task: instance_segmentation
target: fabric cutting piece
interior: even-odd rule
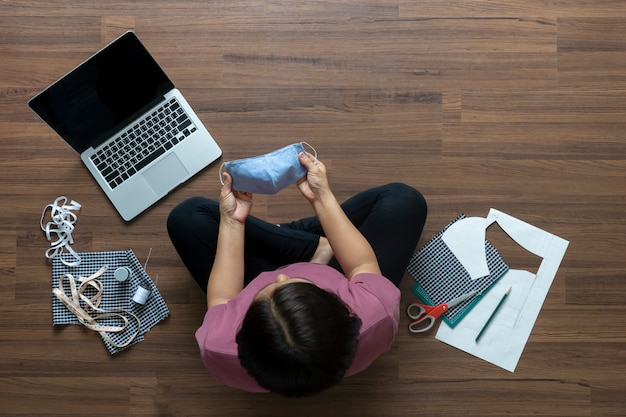
[[[427,304],[434,305],[446,302],[472,291],[477,291],[477,296],[448,310],[443,316],[443,320],[452,328],[477,304],[484,294],[510,269],[497,251],[485,238],[484,245],[489,274],[481,279],[472,279],[470,274],[442,239],[444,232],[454,223],[466,218],[463,213],[436,235],[413,256],[407,269],[416,282],[412,288],[413,292]]]
[[[496,222],[507,234],[523,248],[542,258],[541,264],[536,274],[522,270],[511,269],[494,285],[493,290],[488,293],[465,318],[459,325],[453,328],[442,322],[436,335],[436,339],[448,344],[509,371],[514,372],[569,244],[567,240],[492,208],[487,217],[486,227]],[[498,304],[502,295],[510,287],[512,291],[478,342],[476,338]]]
[[[169,310],[163,298],[131,249],[124,251],[88,252],[79,253],[82,261],[78,266],[70,267],[62,262],[72,258],[71,254],[64,253],[52,259],[52,288],[58,288],[60,278],[66,274],[88,277],[104,266],[108,266],[106,271],[98,278],[103,285],[102,297],[99,306],[102,310],[111,311],[125,310],[139,317],[140,329],[136,320],[130,320],[127,328],[123,332],[108,334],[115,344],[122,345],[135,333],[139,333],[128,346],[116,347],[103,338],[104,345],[110,354],[114,354],[144,340],[144,335],[160,322],[169,316]],[[73,325],[80,324],[78,318],[53,294],[52,299],[52,307],[53,325]],[[144,306],[131,301],[140,283],[150,286],[151,294]],[[120,267],[128,267],[132,273],[130,279],[124,282],[117,281],[114,276],[115,270]],[[100,320],[100,324],[114,326],[119,325],[119,318],[112,318]],[[67,291],[69,295],[70,289],[67,285]]]
[[[448,226],[441,236],[443,240],[470,275],[472,279],[478,279],[489,275],[489,266],[487,261],[486,252],[483,243],[486,239],[486,222],[484,218],[476,217],[462,218]],[[476,242],[468,246],[467,242]]]

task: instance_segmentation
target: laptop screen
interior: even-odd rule
[[[168,77],[137,38],[133,32],[127,32],[29,101],[29,106],[80,154],[91,146],[95,147],[125,126],[163,98],[164,94],[174,88]]]

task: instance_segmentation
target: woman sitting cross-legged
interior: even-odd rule
[[[407,185],[394,183],[363,191],[340,205],[330,189],[324,164],[309,154],[301,153],[298,157],[309,173],[296,184],[302,195],[312,206],[315,216],[276,226],[250,215],[252,194],[232,190],[232,179],[228,173],[223,174],[224,183],[218,202],[199,197],[184,201],[172,211],[168,219],[168,231],[176,250],[193,277],[206,292],[208,309],[196,336],[204,363],[213,377],[224,384],[252,392],[273,392],[288,396],[306,396],[315,394],[366,368],[381,354],[390,349],[398,327],[400,294],[398,287],[417,244],[426,219],[427,207],[422,194]]]

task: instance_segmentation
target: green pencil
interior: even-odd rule
[[[476,337],[474,342],[477,342],[484,332],[494,316],[503,303],[506,298],[509,294],[511,290],[510,286],[507,291],[506,291],[497,305],[480,331]]]

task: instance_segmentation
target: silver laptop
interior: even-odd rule
[[[81,155],[82,160],[124,220],[131,220],[151,206],[179,185],[218,159],[223,152],[184,98],[133,32],[127,32],[118,38],[33,98],[28,103],[31,109]]]

